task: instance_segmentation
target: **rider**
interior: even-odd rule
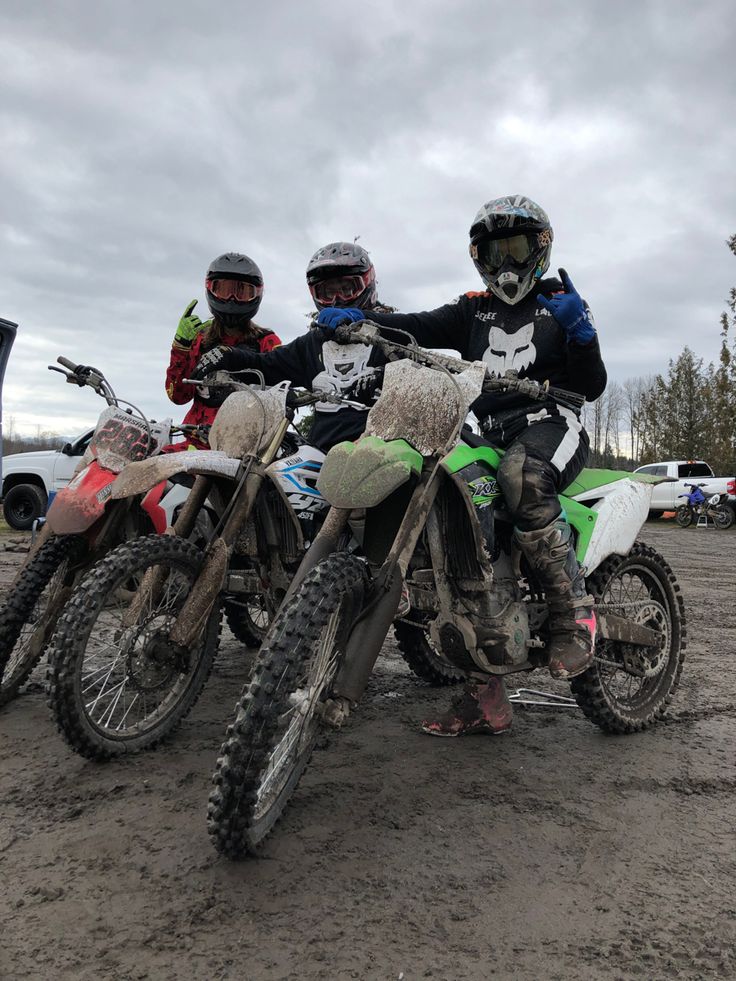
[[[218,348],[204,355],[191,376],[199,379],[216,370],[236,370],[249,367],[261,370],[268,385],[287,380],[300,387],[349,393],[351,399],[360,401],[361,382],[372,380],[371,368],[386,362],[379,352],[360,344],[339,344],[314,325],[307,333],[269,353],[259,354],[252,347],[240,345],[230,349]],[[375,269],[367,251],[356,243],[335,242],[318,249],[309,261],[306,272],[307,283],[318,314],[326,308],[347,307],[360,311],[361,319],[370,313],[393,310],[378,301]],[[315,407],[315,418],[309,433],[309,442],[325,453],[337,442],[357,439],[365,428],[368,406],[363,408],[320,401]]]
[[[562,268],[559,279],[542,278],[549,266],[553,232],[546,212],[528,197],[517,195],[495,199],[482,206],[470,227],[470,254],[487,290],[463,294],[457,300],[429,312],[410,314],[370,314],[378,324],[407,330],[425,347],[457,349],[464,358],[483,360],[492,374],[499,375],[512,368],[527,378],[576,392],[594,400],[605,390],[606,376],[591,312]],[[506,451],[496,477],[515,523],[515,543],[527,559],[546,594],[550,619],[549,671],[555,678],[572,678],[586,670],[593,658],[596,624],[591,597],[586,594],[583,572],[576,558],[570,530],[557,495],[580,473],[587,459],[589,443],[577,412],[552,402],[539,403],[517,393],[483,395],[472,405],[486,440]],[[510,726],[512,711],[502,679],[494,676],[486,684],[469,684],[445,717],[422,724],[425,731],[438,736],[454,736],[473,731],[502,732]],[[327,309],[321,313],[317,321],[328,328],[364,318],[363,309]]]
[[[205,285],[208,306],[213,318],[203,322],[193,312],[198,300],[192,300],[185,310],[176,331],[166,376],[166,389],[169,399],[177,405],[194,400],[184,419],[184,423],[191,425],[207,425],[213,422],[221,401],[215,393],[206,395],[182,381],[186,378],[191,378],[195,367],[205,353],[229,349],[236,345],[257,352],[267,352],[279,346],[281,341],[276,334],[259,326],[252,320],[260,306],[263,290],[263,277],[256,263],[247,256],[239,253],[225,253],[211,261],[206,274]],[[205,447],[205,442],[192,438],[185,443],[175,444],[174,448],[182,449],[188,446]]]

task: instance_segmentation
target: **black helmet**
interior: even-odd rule
[[[207,272],[205,283],[208,306],[212,314],[223,326],[231,328],[245,328],[256,313],[260,305],[263,291],[263,278],[260,270],[254,261],[247,256],[239,253],[226,253],[211,261]]]
[[[535,281],[542,276],[549,266],[553,233],[548,216],[540,206],[526,196],[514,195],[495,199],[485,204],[477,214],[470,229],[470,255],[486,286],[497,296],[509,305],[517,304],[531,289]]]
[[[374,266],[367,251],[355,243],[339,242],[329,244],[315,252],[308,264],[306,272],[307,282],[317,309],[321,310],[327,307],[356,307],[360,309],[372,309],[377,304],[377,291]]]

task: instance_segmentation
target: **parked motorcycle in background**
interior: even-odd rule
[[[724,530],[730,528],[734,521],[734,513],[727,501],[727,495],[714,494],[706,498],[702,490],[703,484],[685,484],[691,489],[685,494],[679,494],[678,498],[685,497],[687,501],[677,507],[675,516],[678,525],[684,528],[688,527],[704,518],[712,520],[716,528]]]

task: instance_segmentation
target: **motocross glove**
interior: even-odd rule
[[[232,372],[257,365],[258,354],[225,345],[221,345],[212,349],[201,357],[191,374],[192,379],[200,380],[215,371],[225,371]]]
[[[343,393],[346,398],[355,401],[360,402],[369,407],[381,393],[381,388],[383,376],[383,371],[374,369],[370,373],[362,375]]]
[[[317,324],[332,331],[342,324],[348,324],[364,320],[365,318],[365,312],[356,308],[339,308],[329,307],[322,310],[319,314],[317,320]]]
[[[206,325],[192,312],[198,301],[195,298],[186,308],[183,315],[180,320],[176,331],[174,341],[182,347],[190,347],[195,337]]]
[[[554,294],[549,299],[538,293],[537,301],[549,311],[566,334],[568,340],[583,344],[589,343],[596,335],[591,312],[576,290],[566,271],[560,267],[559,272],[564,292]]]

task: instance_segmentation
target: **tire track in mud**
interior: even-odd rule
[[[231,864],[216,858],[207,841],[203,817],[214,760],[248,668],[242,653],[228,637],[200,703],[172,740],[153,753],[104,765],[82,761],[63,746],[48,717],[39,685],[0,714],[0,862],[2,866],[0,977],[85,981],[320,978],[488,979],[687,979],[736,977],[733,829],[736,825],[735,681],[728,669],[736,644],[736,531],[680,530],[660,523],[646,526],[642,537],[665,554],[684,588],[690,639],[681,686],[665,723],[633,737],[605,737],[579,714],[519,710],[512,731],[498,739],[432,740],[417,732],[420,719],[445,707],[450,694],[415,682],[389,643],[363,703],[342,732],[326,737],[283,820],[259,861]],[[541,674],[532,679],[531,687],[564,691]]]

